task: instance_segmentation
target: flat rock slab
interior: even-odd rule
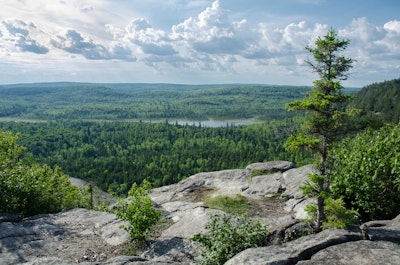
[[[79,264],[90,265],[99,265],[97,264],[106,265],[182,265],[181,263],[177,262],[150,261],[146,259],[134,256],[117,256],[119,257],[114,257],[106,261],[102,262],[79,262]],[[72,262],[52,257],[39,257],[32,261],[27,262],[22,265],[73,265],[78,263],[76,262]]]
[[[203,203],[189,203],[176,201],[174,202],[166,203],[163,205],[163,209],[170,213],[166,216],[173,221],[173,225],[168,228],[162,232],[161,237],[164,238],[178,237],[181,238],[191,238],[196,234],[204,231],[205,226],[209,223],[210,219],[210,214],[215,213],[220,211],[215,210],[204,207]]]
[[[295,165],[293,162],[285,161],[268,161],[270,162],[265,162],[255,163],[251,164],[246,167],[247,170],[258,170],[262,172],[272,173],[277,172],[283,172],[290,169],[295,167]]]
[[[106,261],[110,257],[118,255],[124,249],[123,245],[130,241],[129,233],[119,227],[122,225],[128,225],[120,220],[113,214],[82,209],[76,209],[71,211],[55,214],[41,215],[29,218],[21,222],[4,222],[0,223],[0,258],[1,264],[19,264],[42,258],[62,259],[65,262]]]
[[[210,210],[202,204],[206,198],[213,197],[220,195],[235,197],[239,194],[246,197],[257,204],[260,219],[270,227],[280,224],[284,220],[290,220],[294,217],[299,219],[307,217],[303,207],[314,201],[302,197],[302,192],[298,187],[306,182],[308,174],[315,172],[312,165],[295,168],[293,162],[281,161],[272,161],[263,163],[255,163],[250,165],[245,169],[237,169],[198,173],[178,183],[153,189],[150,195],[151,199],[165,212],[165,216],[173,221],[173,225],[162,233],[163,237],[175,237],[190,238],[196,233],[203,231],[205,226],[209,221]],[[257,169],[262,171],[256,171],[260,175],[254,175],[250,169]],[[276,199],[276,203],[270,203],[272,197]]]
[[[318,234],[303,237],[282,245],[272,245],[267,247],[255,248],[251,248],[243,251],[225,263],[225,265],[240,265],[244,264],[251,265],[256,265],[295,264],[299,261],[310,258],[313,255],[321,250],[333,245],[361,239],[361,235],[357,233],[354,233],[343,230],[328,229],[330,230],[325,230]]]
[[[376,241],[360,240],[362,241],[349,242],[329,247],[312,256],[310,260],[301,261],[296,264],[301,265],[318,265],[323,264],[328,265],[332,264],[339,265],[355,265],[353,264],[362,265],[380,264],[391,265],[396,265],[400,264],[400,245],[392,242],[382,241]]]

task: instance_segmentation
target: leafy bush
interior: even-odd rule
[[[128,193],[128,198],[124,200],[120,200],[115,213],[121,219],[129,222],[131,226],[125,226],[124,229],[129,232],[130,235],[133,240],[143,240],[151,227],[157,223],[160,219],[162,215],[160,210],[159,210],[154,207],[150,198],[148,195],[150,191],[151,187],[151,183],[145,180],[140,187],[135,182],[132,186]]]
[[[81,196],[78,188],[71,185],[69,177],[62,172],[57,166],[53,170],[48,166],[21,160],[25,148],[17,143],[18,136],[8,132],[0,131],[0,212],[5,212],[14,213],[23,216],[29,216],[44,213],[52,213],[77,207],[79,206]]]
[[[237,194],[235,198],[229,197],[231,196],[221,195],[217,196],[206,199],[204,203],[210,208],[221,210],[228,213],[233,214],[242,214],[246,212],[248,208],[250,203],[248,201],[245,197],[239,194]]]
[[[332,185],[332,194],[338,198],[342,198],[349,206],[359,210],[365,219],[383,219],[395,217],[400,211],[400,125],[395,126],[387,126],[383,127],[377,131],[368,130],[363,132],[352,138],[347,138],[333,151],[337,162],[333,172],[334,178]]]
[[[322,229],[333,228],[337,228],[342,229],[351,227],[358,224],[359,218],[358,220],[359,215],[356,210],[350,210],[346,208],[345,204],[342,199],[334,199],[330,197],[325,199],[325,203],[324,208],[326,216],[326,221],[322,222]],[[317,212],[316,204],[308,204],[305,209],[309,216],[309,221],[315,221]]]
[[[200,244],[202,251],[197,259],[197,263],[204,265],[214,265],[223,264],[228,260],[238,253],[248,248],[262,246],[265,241],[267,233],[267,228],[257,221],[250,220],[247,216],[235,216],[231,217],[218,215],[211,215],[211,222],[206,226],[207,234],[196,234],[191,240]]]

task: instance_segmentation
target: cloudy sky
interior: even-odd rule
[[[1,0],[0,19],[0,83],[48,82],[57,81],[173,83],[198,84],[223,83],[246,83],[296,85],[309,85],[317,78],[303,62],[311,56],[306,53],[304,47],[313,44],[316,38],[324,35],[331,26],[338,31],[340,37],[352,39],[346,55],[357,60],[345,86],[360,86],[400,77],[400,0],[278,0],[120,0]]]

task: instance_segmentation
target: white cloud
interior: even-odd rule
[[[30,52],[40,54],[45,54],[49,52],[49,49],[45,45],[41,43],[41,36],[44,32],[40,32],[34,24],[25,22],[19,19],[1,19],[0,23],[0,49],[7,53],[12,52]],[[38,39],[34,39],[36,35]]]
[[[140,18],[132,21],[126,28],[126,35],[123,37],[126,39],[140,47],[144,54],[149,54],[158,55],[162,56],[173,55],[177,53],[169,42],[168,36],[165,32],[161,30],[157,30],[152,27],[146,19]]]
[[[364,16],[363,18],[353,19],[353,20],[350,25],[339,31],[340,35],[344,37],[350,38],[353,42],[370,43],[380,39],[385,36],[385,32],[380,28],[375,26],[368,22],[366,18]]]
[[[62,1],[52,1],[4,0],[5,4],[0,11],[0,57],[17,66],[21,61],[40,61],[43,66],[47,63],[53,67],[54,61],[61,64],[69,57],[68,63],[95,63],[99,65],[117,61],[125,66],[131,62],[131,68],[152,70],[158,75],[178,75],[182,77],[186,72],[193,76],[196,71],[203,76],[231,76],[226,80],[235,80],[245,74],[263,80],[280,76],[284,80],[289,76],[298,78],[307,74],[302,62],[308,56],[304,47],[313,44],[316,38],[325,34],[329,28],[327,24],[311,23],[306,18],[287,20],[271,21],[262,19],[257,20],[247,13],[235,13],[227,8],[230,2],[204,0],[192,1],[170,0],[161,2],[154,0],[145,3],[134,0],[130,10],[125,10],[129,3],[107,0],[90,0],[83,2],[78,0]],[[382,25],[376,25],[363,18],[356,18],[347,25],[338,30],[339,36],[352,40],[346,54],[357,60],[354,70],[359,75],[373,71],[384,71],[389,72],[391,68],[399,70],[400,52],[400,21],[394,20],[388,21]],[[172,21],[152,19],[147,13],[137,14],[134,3],[150,12],[149,5],[161,5],[169,10],[190,10],[184,18],[180,13],[178,22],[160,26],[160,21]],[[325,4],[323,0],[295,0],[299,2],[313,4]],[[6,14],[15,14],[16,18],[7,17]]]
[[[195,18],[191,17],[179,24],[172,27],[172,39],[183,41],[197,52],[201,52],[213,54],[239,54],[246,48],[248,40],[245,38],[246,32],[244,29],[246,26],[246,20],[236,21],[231,21],[228,16],[228,12],[220,7],[219,1],[214,1],[212,5],[204,10]]]
[[[400,21],[393,20],[395,21],[390,21],[384,24],[384,26],[383,26],[385,30],[397,33],[398,34],[400,34]]]
[[[109,48],[101,44],[95,42],[89,37],[83,37],[80,33],[73,29],[68,29],[63,33],[57,36],[51,40],[52,45],[57,48],[73,54],[79,54],[90,60],[103,60],[120,59],[130,61],[134,61],[135,59],[131,52],[129,48],[125,46],[115,42],[110,44],[111,47]]]
[[[360,19],[355,19],[347,26],[343,29],[339,31],[340,36],[350,39],[351,43],[347,52],[353,59],[358,60],[355,64],[354,70],[356,78],[361,78],[365,80],[370,80],[379,75],[395,71],[400,68],[400,21],[390,21],[381,26],[374,25],[365,18],[358,18]],[[395,76],[391,78],[397,78]]]

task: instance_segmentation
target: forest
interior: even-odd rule
[[[380,116],[381,119],[385,121],[397,124],[400,120],[400,78],[377,83],[374,83],[363,88],[356,94],[351,104],[355,107],[362,110],[364,116],[369,116],[373,115]]]
[[[2,130],[20,134],[19,141],[28,151],[26,157],[47,164],[52,167],[58,166],[69,176],[85,179],[116,195],[125,195],[133,183],[140,183],[146,178],[155,187],[174,183],[198,172],[211,171],[244,167],[250,163],[275,160],[289,160],[301,165],[312,161],[310,153],[304,151],[291,153],[287,152],[283,145],[286,139],[304,119],[304,114],[297,112],[290,113],[286,109],[286,103],[304,96],[307,87],[223,85],[193,86],[154,84],[103,84],[48,83],[42,84],[0,86],[1,95],[0,105],[2,120],[0,126]],[[190,123],[178,123],[174,120],[206,120],[210,118],[227,121],[225,126],[213,128]],[[374,89],[378,85],[374,84],[362,89],[355,94],[355,99],[352,104],[360,107],[359,97],[363,98],[366,90]],[[259,121],[250,125],[232,126],[228,120],[253,119]],[[370,112],[360,114],[368,116]],[[380,113],[388,113],[386,109]],[[395,79],[392,83],[399,84]],[[357,119],[362,120],[360,115]]]
[[[256,118],[260,120],[282,119],[295,114],[285,111],[285,104],[291,100],[303,97],[309,87],[265,85],[181,85],[159,84],[102,84],[80,83],[39,83],[34,84],[6,85],[0,86],[0,119],[5,120],[73,120],[77,119],[92,120],[126,120],[131,121],[168,119],[197,121],[213,119],[219,120],[246,119]]]
[[[59,166],[66,174],[92,182],[106,191],[118,195],[125,195],[133,183],[141,183],[145,178],[155,187],[174,183],[199,172],[245,167],[249,163],[280,159],[295,161],[303,165],[309,158],[306,152],[290,154],[285,151],[283,145],[284,140],[302,117],[300,113],[290,113],[284,108],[287,102],[304,96],[307,87],[260,85],[203,85],[135,84],[45,83],[0,86],[1,97],[0,102],[1,129],[20,134],[19,142],[29,150],[31,157],[52,167]],[[211,119],[221,122],[222,126],[213,128],[198,124]],[[250,120],[251,125],[243,126],[231,125],[236,120]]]
[[[80,178],[94,183],[103,189],[112,193],[120,195],[125,194],[133,183],[141,183],[145,178],[155,186],[160,186],[175,183],[195,173],[202,172],[236,168],[243,168],[251,163],[281,159],[295,161],[300,164],[307,163],[307,152],[289,153],[284,150],[283,143],[289,132],[290,127],[283,122],[275,122],[242,126],[234,126],[230,125],[215,128],[190,125],[180,125],[164,123],[130,122],[100,122],[65,121],[61,122],[34,123],[0,122],[0,128],[7,131],[20,132],[20,143],[28,149],[36,159],[51,166],[59,165],[69,176]]]

